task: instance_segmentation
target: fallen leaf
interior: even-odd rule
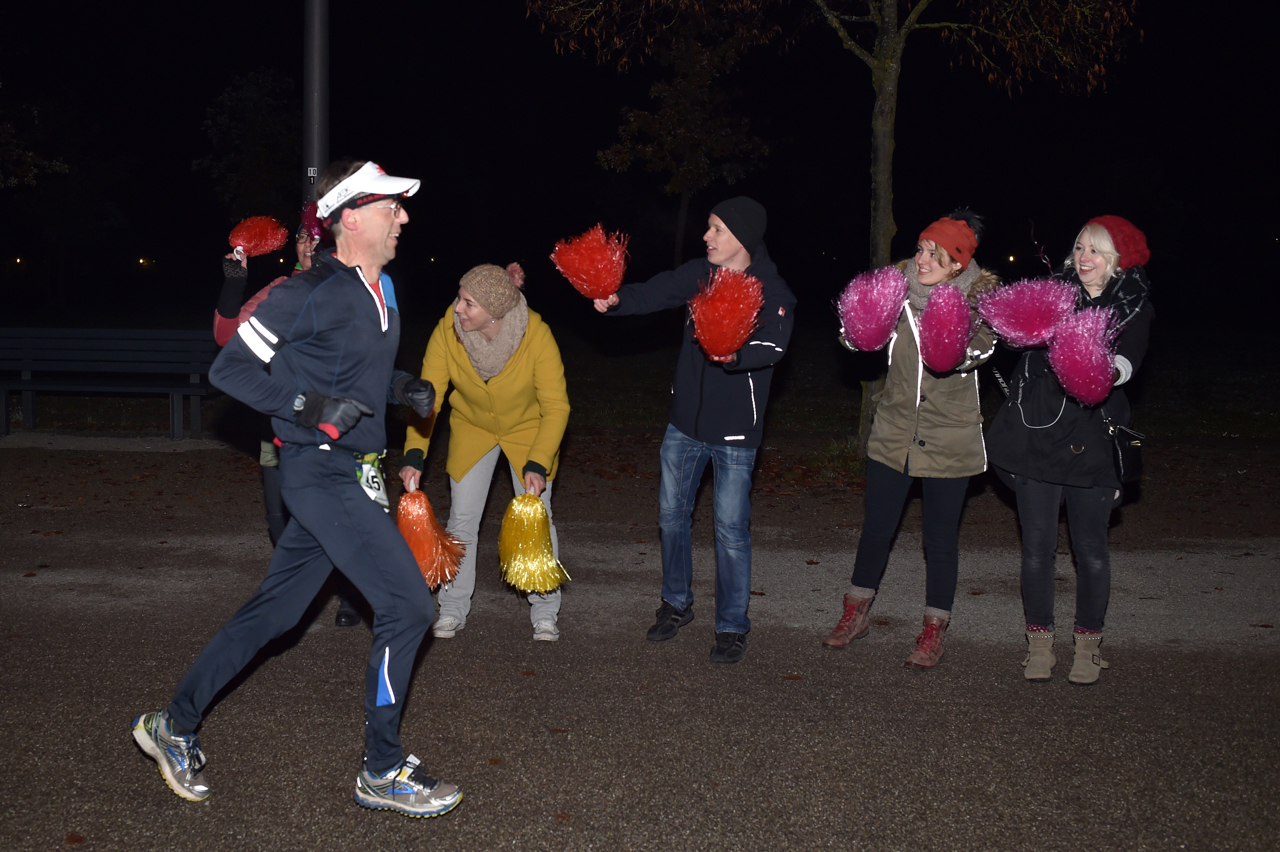
[[[760,591],[753,590],[749,592],[751,596],[765,596],[765,593]]]
[[[535,670],[523,670],[520,674],[527,676],[531,676],[535,675]]]
[[[811,565],[815,565],[820,564],[820,560],[814,560],[810,559],[812,560],[806,560],[806,564]]]
[[[78,844],[84,841],[86,837],[74,832],[67,835],[65,839],[66,843],[71,845]]]
[[[24,577],[34,577],[36,576],[36,572],[29,572],[25,574],[24,573]]]
[[[558,813],[554,816],[556,820],[562,822],[570,822],[570,815],[567,813]]]
[[[494,758],[489,758],[488,763],[491,765],[500,765],[504,762],[500,758],[492,757]]]

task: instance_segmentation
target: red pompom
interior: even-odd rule
[[[919,319],[920,351],[922,359],[927,367],[937,373],[945,373],[954,369],[962,363],[973,332],[973,319],[967,298],[959,288],[949,284],[939,284],[934,286]]]
[[[1114,386],[1114,357],[1110,348],[1115,337],[1111,308],[1087,308],[1063,320],[1055,330],[1048,352],[1048,360],[1065,392],[1086,405],[1095,405],[1105,400]]]
[[[877,351],[886,345],[892,334],[907,296],[909,285],[906,278],[896,267],[888,266],[860,274],[849,283],[838,298],[836,305],[842,327],[842,337],[860,351]]]
[[[757,327],[757,317],[763,304],[762,283],[759,279],[744,272],[722,267],[713,272],[710,283],[689,301],[689,305],[694,325],[694,335],[706,354],[713,359],[728,359],[745,344]]]
[[[427,497],[420,489],[403,495],[400,500],[397,512],[397,525],[417,560],[421,572],[429,587],[433,589],[453,579],[459,569],[465,547],[464,543],[447,532],[438,522]]]
[[[979,314],[1008,344],[1017,347],[1043,346],[1049,342],[1057,325],[1073,313],[1076,302],[1076,287],[1055,279],[1023,280],[985,293],[979,297]]]
[[[274,252],[283,246],[289,237],[288,230],[275,218],[267,216],[254,216],[242,220],[229,234],[229,243],[233,249],[243,249],[246,256],[253,257]]]
[[[606,299],[617,291],[621,285],[625,274],[628,236],[619,232],[607,235],[600,223],[576,238],[558,241],[550,257],[557,268],[579,292],[591,299]]]

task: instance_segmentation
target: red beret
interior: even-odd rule
[[[1117,252],[1120,256],[1119,265],[1121,269],[1128,269],[1137,266],[1144,266],[1150,258],[1145,234],[1130,222],[1122,217],[1111,215],[1104,215],[1089,220],[1088,225],[1097,224],[1107,231]]]

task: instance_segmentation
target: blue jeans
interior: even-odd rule
[[[749,528],[751,478],[756,449],[713,444],[691,439],[669,424],[661,448],[660,521],[663,562],[662,599],[680,609],[687,609],[693,602],[691,519],[696,493],[708,461],[712,462],[714,474],[714,517],[716,552],[716,632],[749,633],[750,623],[747,613],[750,593],[751,545]]]

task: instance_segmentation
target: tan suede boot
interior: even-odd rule
[[[1101,669],[1109,668],[1109,663],[1100,657],[1100,648],[1103,638],[1103,633],[1086,634],[1073,633],[1075,652],[1073,664],[1069,677],[1069,682],[1080,685],[1091,685],[1099,679]]]
[[[835,648],[843,648],[853,640],[864,637],[869,631],[869,609],[874,597],[860,598],[846,593],[843,598],[843,613],[837,625],[823,641],[824,646]]]
[[[939,662],[944,653],[943,642],[944,635],[949,623],[949,619],[933,615],[925,615],[923,621],[923,628],[920,634],[916,637],[917,647],[907,659],[903,665],[923,669],[933,668]]]
[[[1051,676],[1052,669],[1056,662],[1056,658],[1052,651],[1055,636],[1054,632],[1026,631],[1028,646],[1027,655],[1023,662],[1025,679],[1038,682],[1048,681]]]

